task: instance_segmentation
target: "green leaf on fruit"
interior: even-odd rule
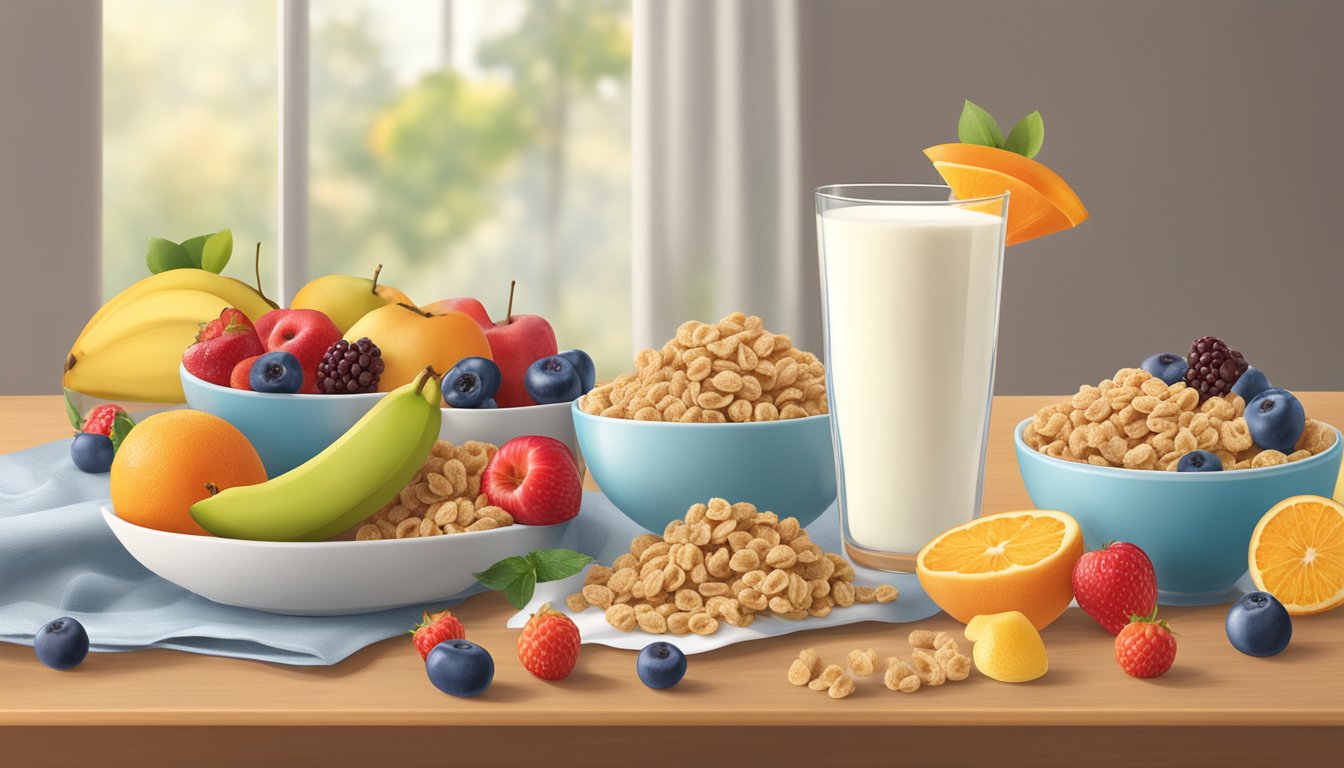
[[[208,234],[184,240],[181,244],[186,251],[193,264],[197,268],[202,268],[202,254],[206,241],[212,236]]]
[[[109,436],[115,453],[134,426],[134,420],[124,411],[118,411],[115,415]]]
[[[565,549],[548,549],[535,551],[528,555],[527,559],[533,564],[538,582],[546,582],[562,580],[580,572],[588,563],[592,562],[592,558],[576,551]]]
[[[516,608],[522,610],[531,600],[537,583],[561,580],[581,572],[593,558],[575,551],[566,549],[536,550],[525,557],[512,556],[499,561],[485,571],[472,574],[478,581],[488,588],[504,592],[506,599]]]
[[[1004,148],[1004,138],[999,124],[991,114],[969,100],[965,100],[963,110],[958,123],[958,137],[961,142],[997,148]]]
[[[233,241],[231,229],[225,229],[208,237],[204,244],[201,257],[200,265],[203,269],[217,274],[221,273],[231,258],[233,247]]]
[[[1018,122],[1010,132],[1005,142],[1004,149],[1024,156],[1028,158],[1034,158],[1040,151],[1043,145],[1044,133],[1043,119],[1039,111],[1033,111]]]
[[[149,270],[155,274],[175,269],[195,267],[190,256],[182,245],[162,238],[152,237],[149,240],[146,260]]]
[[[68,418],[73,427],[77,431],[81,431],[83,426],[84,420],[82,416],[72,400],[70,390],[64,391],[64,401]]]

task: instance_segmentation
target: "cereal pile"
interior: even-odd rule
[[[764,330],[761,319],[737,311],[713,325],[690,320],[679,327],[675,337],[658,350],[646,348],[635,357],[636,372],[621,375],[612,382],[595,388],[580,401],[584,412],[608,417],[651,421],[711,423],[769,421],[828,413],[823,364],[812,354],[794,349],[790,337]]]
[[[937,686],[949,681],[965,680],[970,675],[971,665],[970,658],[961,653],[955,640],[949,633],[915,629],[908,637],[913,652],[909,663],[897,657],[889,657],[881,663],[884,684],[889,690],[910,693],[918,691],[921,686]],[[816,650],[803,649],[788,668],[787,679],[794,686],[806,686],[815,691],[827,691],[830,698],[839,699],[852,694],[856,687],[853,677],[864,678],[873,676],[879,669],[878,653],[874,648],[851,650],[846,659],[850,675],[839,665],[824,665]]]
[[[486,466],[498,449],[490,443],[468,441],[457,447],[449,441],[438,440],[424,463],[401,493],[357,528],[355,540],[399,539],[487,530],[513,525],[513,519],[506,511],[490,504],[481,490],[481,478]]]
[[[633,539],[629,552],[618,557],[610,567],[595,565],[588,570],[582,592],[568,596],[566,603],[571,611],[582,611],[591,606],[605,610],[608,623],[624,632],[638,628],[650,634],[714,634],[722,621],[741,627],[749,626],[758,612],[790,619],[827,616],[835,606],[847,607],[855,603],[892,602],[900,595],[894,586],[885,585],[874,588],[854,585],[855,571],[847,561],[814,545],[795,517],[780,519],[773,512],[758,512],[754,505],[717,499],[690,507],[684,519],[670,522],[662,535],[644,534]]]
[[[1125,368],[1095,386],[1084,386],[1069,400],[1042,408],[1025,428],[1023,438],[1028,446],[1051,457],[1101,466],[1174,471],[1180,458],[1190,451],[1203,450],[1216,454],[1226,470],[1274,466],[1307,458],[1325,451],[1335,442],[1335,430],[1310,418],[1292,454],[1256,448],[1243,415],[1247,403],[1238,395],[1209,397],[1201,405],[1199,392],[1180,381],[1170,386],[1141,369]]]

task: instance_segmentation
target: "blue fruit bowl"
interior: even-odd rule
[[[328,395],[322,394],[273,394],[223,387],[201,380],[180,366],[180,376],[188,406],[223,418],[241,431],[257,451],[269,476],[274,477],[300,465],[319,453],[352,427],[385,393]]]
[[[1248,549],[1252,532],[1263,515],[1279,501],[1298,494],[1332,495],[1339,474],[1344,441],[1337,438],[1333,446],[1321,454],[1296,462],[1265,468],[1195,473],[1139,470],[1101,467],[1053,458],[1032,449],[1022,439],[1029,418],[1015,426],[1014,441],[1021,476],[1035,507],[1066,512],[1079,521],[1087,548],[1096,550],[1109,541],[1128,541],[1141,547],[1154,563],[1161,604],[1196,605],[1230,602],[1241,593],[1235,586],[1248,570]]]
[[[748,502],[782,517],[795,516],[804,527],[818,517],[836,500],[836,476],[828,415],[758,423],[687,424],[640,421],[597,416],[583,412],[579,400],[572,407],[577,436],[587,466],[600,489],[622,513],[650,531],[661,533],[669,521],[683,518],[689,506],[718,496],[732,502]]]

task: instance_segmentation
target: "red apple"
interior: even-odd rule
[[[528,435],[515,438],[502,445],[483,472],[482,489],[491,504],[503,508],[521,525],[551,525],[571,519],[578,514],[582,499],[582,482],[572,453],[567,445],[549,436]]]
[[[197,337],[196,343],[187,348],[183,356],[183,364],[187,371],[198,378],[220,386],[229,386],[231,372],[238,362],[246,358],[262,354],[265,350],[252,324],[243,312],[234,308],[225,308],[218,318],[204,325]]]
[[[513,291],[511,286],[509,308],[505,321],[495,324],[479,300],[468,297],[448,298],[423,307],[427,311],[438,313],[457,311],[468,315],[480,325],[490,346],[492,358],[501,371],[502,383],[494,399],[500,408],[536,405],[535,401],[527,394],[524,384],[526,368],[538,359],[555,355],[558,349],[554,330],[547,320],[537,315],[512,314]]]
[[[340,330],[330,318],[320,311],[308,309],[277,309],[262,315],[256,325],[266,352],[283,350],[292,354],[298,359],[304,374],[303,386],[298,392],[307,394],[316,393],[316,379],[318,367],[325,353],[342,335]]]

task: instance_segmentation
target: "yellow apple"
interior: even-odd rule
[[[491,359],[491,349],[485,334],[475,320],[461,312],[453,311],[434,313],[398,304],[388,304],[364,314],[344,335],[351,342],[367,336],[380,348],[385,367],[379,382],[379,391],[389,391],[409,382],[428,365],[441,374],[445,373],[464,357],[476,356]]]
[[[403,303],[414,306],[410,298],[396,288],[377,284],[382,267],[381,263],[375,270],[373,279],[344,275],[327,275],[314,279],[301,288],[290,304],[291,309],[312,309],[320,311],[327,315],[343,333],[369,312],[391,304]]]

